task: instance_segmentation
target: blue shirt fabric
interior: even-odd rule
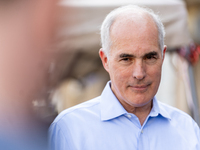
[[[110,87],[110,82],[108,82],[101,96],[65,110],[61,113],[58,116],[51,125],[49,129],[49,145],[52,150],[200,150],[200,131],[198,126],[189,115],[177,109],[164,104],[158,101],[154,96],[152,109],[146,120],[142,126],[141,125],[138,118],[133,114],[127,112],[119,102],[113,93]]]

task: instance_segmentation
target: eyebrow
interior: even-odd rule
[[[121,58],[134,57],[134,55],[130,54],[123,53],[118,56]]]
[[[121,58],[125,58],[129,57],[130,58],[134,58],[135,56],[131,54],[123,53],[118,56]],[[154,51],[147,53],[143,56],[142,57],[156,56],[158,56],[158,53]]]
[[[154,56],[158,56],[158,53],[154,51],[150,52],[144,55],[144,57]]]

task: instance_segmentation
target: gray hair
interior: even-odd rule
[[[118,16],[126,12],[132,10],[130,11],[139,12],[145,12],[150,16],[151,16],[157,27],[158,31],[158,37],[159,41],[158,42],[160,49],[162,52],[163,55],[164,46],[164,42],[165,32],[164,27],[158,15],[157,15],[150,9],[145,8],[137,6],[138,5],[129,5],[127,6],[123,6],[116,9],[115,9],[108,14],[104,20],[101,26],[101,42],[103,50],[107,57],[109,57],[111,43],[113,43],[110,40],[110,29],[112,25]]]

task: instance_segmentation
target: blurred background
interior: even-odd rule
[[[47,149],[47,135],[48,127],[54,119],[62,110],[100,95],[106,83],[110,79],[107,73],[103,68],[98,53],[100,46],[100,27],[103,20],[110,11],[117,7],[128,4],[135,4],[153,9],[157,13],[159,14],[166,30],[166,34],[165,43],[168,48],[163,68],[161,85],[157,94],[157,98],[161,101],[184,111],[193,117],[200,126],[200,63],[199,59],[200,51],[200,0],[153,0],[149,1],[141,0],[38,0],[0,0],[0,99],[1,103],[0,108],[0,146],[6,149],[25,149],[30,150],[34,149],[43,150]]]

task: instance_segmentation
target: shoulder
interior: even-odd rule
[[[191,116],[190,116],[186,113],[181,110],[167,104],[163,103],[159,101],[158,103],[160,108],[160,109],[164,110],[169,114],[171,118],[176,117],[182,117],[186,119],[192,119]]]
[[[159,105],[160,109],[164,109],[169,115],[171,119],[170,120],[168,125],[171,125],[169,126],[175,130],[172,131],[174,131],[173,133],[177,132],[177,133],[182,135],[186,140],[186,141],[190,142],[192,142],[187,140],[189,139],[193,139],[193,141],[197,140],[197,144],[200,140],[200,129],[198,125],[193,119],[191,116],[184,112],[178,109],[168,105],[161,102],[159,102]]]
[[[53,124],[55,123],[59,123],[71,120],[81,119],[81,117],[82,117],[86,118],[87,116],[92,114],[97,113],[100,111],[99,108],[100,101],[100,97],[97,97],[95,98],[82,103],[69,108],[61,112],[56,118],[53,122]]]
[[[180,124],[180,123],[189,124],[196,124],[196,123],[190,115],[184,112],[183,111],[176,108],[168,105],[161,102],[158,102],[160,109],[164,110],[165,111],[169,114],[170,117],[172,122],[176,122]]]

